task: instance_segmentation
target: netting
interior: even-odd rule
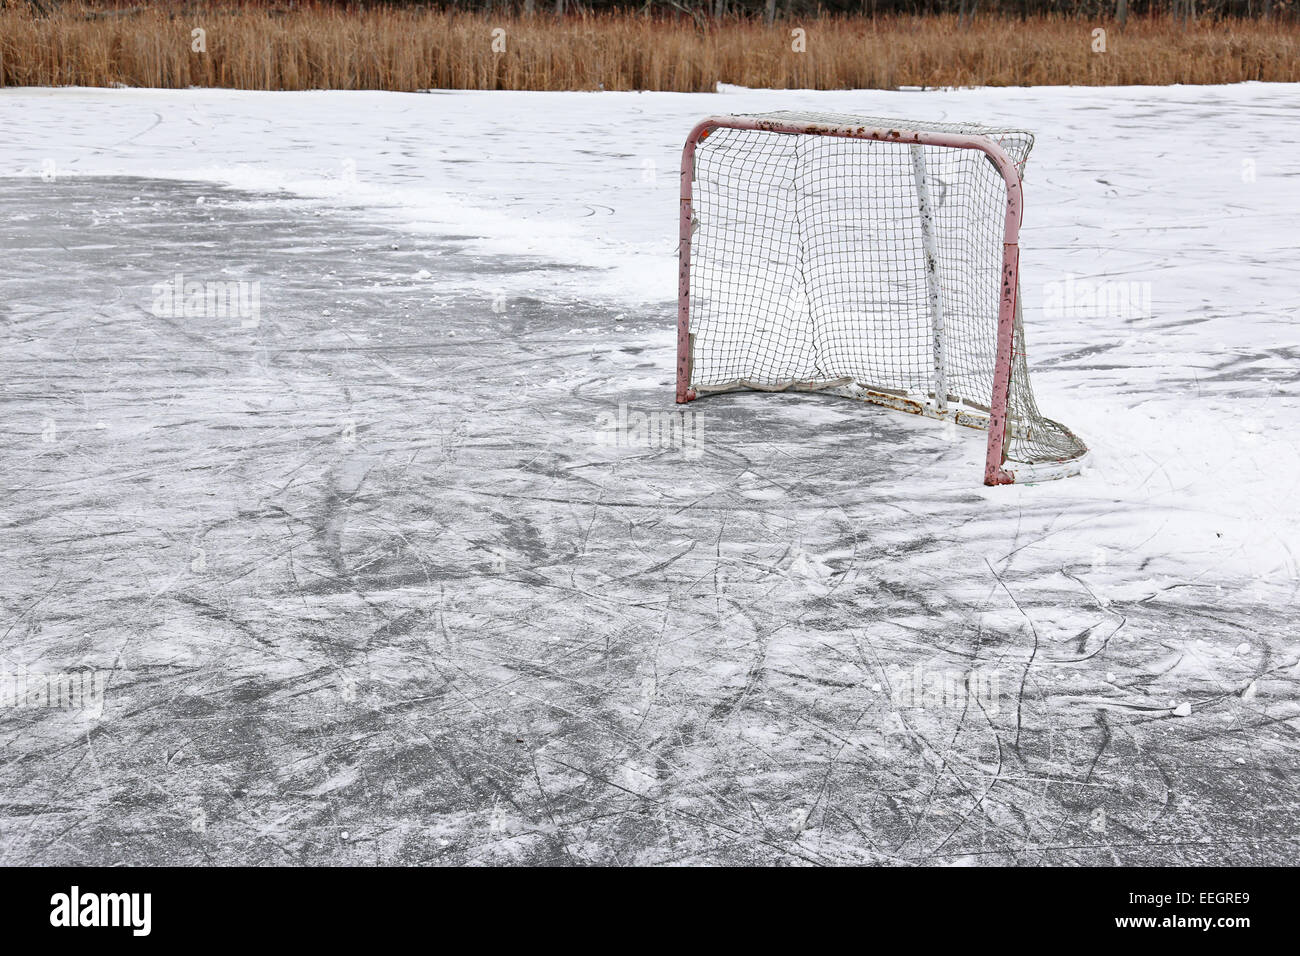
[[[846,394],[896,395],[942,411],[965,424],[980,424],[992,401],[1006,204],[1006,185],[994,164],[979,150],[822,136],[717,128],[698,144],[695,161],[690,283],[691,385],[698,394],[735,389],[833,389]],[[1067,428],[1040,415],[1030,387],[1020,317],[1016,315],[1006,458],[1030,464],[1080,457],[1087,449]],[[833,114],[765,113],[759,119],[985,135],[1001,145],[1022,172],[1034,139],[1031,133],[969,125],[925,123]],[[921,212],[928,193],[930,214]]]

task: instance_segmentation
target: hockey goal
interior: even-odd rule
[[[1022,209],[1021,175],[1034,139],[1029,132],[963,124],[923,123],[848,115],[785,112],[705,118],[689,134],[682,160],[677,402],[736,389],[820,391],[849,397],[988,431],[984,483],[994,485],[1077,474],[1088,449],[1067,427],[1040,415],[1030,386],[1019,303],[1018,240]]]

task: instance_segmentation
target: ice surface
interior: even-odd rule
[[[223,91],[0,90],[3,349],[1,353],[4,672],[45,674],[89,667],[110,673],[102,714],[5,705],[0,860],[34,862],[1275,862],[1296,863],[1297,514],[1295,220],[1300,210],[1297,87],[1247,85],[1216,88],[720,94],[260,94]],[[981,435],[823,396],[751,394],[701,399],[683,421],[672,401],[678,149],[691,123],[703,114],[806,107],[1023,125],[1036,131],[1022,251],[1029,357],[1041,407],[1079,431],[1097,456],[1090,474],[1041,486],[980,487]],[[154,286],[178,273],[202,281],[259,282],[260,320],[156,315]],[[1098,281],[1133,283],[1134,308],[1092,308],[1084,294]]]

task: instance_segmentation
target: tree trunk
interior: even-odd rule
[[[776,0],[766,0],[765,9],[765,22],[769,25],[774,23],[776,12]]]
[[[1127,20],[1129,10],[1128,5],[1128,0],[1117,0],[1116,7],[1116,19],[1121,30],[1121,32],[1124,28]]]

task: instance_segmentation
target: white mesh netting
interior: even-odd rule
[[[1007,187],[993,164],[981,150],[918,146],[892,142],[717,128],[698,144],[695,160],[689,314],[692,337],[691,386],[700,394],[737,388],[821,388],[844,385],[904,396],[934,405],[935,381],[942,381],[950,406],[987,411],[992,397]],[[1040,415],[1030,388],[1021,325],[1017,314],[1008,413],[1010,424],[1005,455],[1010,460],[1032,464],[1079,458],[1087,449],[1067,428]],[[984,135],[999,143],[1022,172],[1034,137],[1025,131],[831,114],[782,112],[759,115],[757,119]],[[937,289],[927,281],[926,230],[935,254]],[[926,184],[933,213],[923,225],[918,174]],[[940,301],[942,333],[936,333],[933,298]]]

